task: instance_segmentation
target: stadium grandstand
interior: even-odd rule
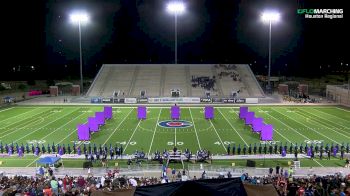
[[[0,196],[70,196],[74,195],[99,196],[117,195],[158,196],[208,196],[350,196],[350,71],[348,50],[344,49],[349,32],[345,25],[348,18],[343,16],[343,4],[333,1],[222,1],[214,0],[196,1],[174,0],[163,1],[127,0],[100,0],[96,1],[8,1],[5,8],[17,11],[3,21],[3,53],[0,76]],[[321,7],[326,9],[308,9]]]

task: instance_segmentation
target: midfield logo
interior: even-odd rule
[[[182,120],[169,120],[165,121],[162,121],[158,123],[158,126],[166,128],[184,128],[191,127],[193,124],[191,122]]]

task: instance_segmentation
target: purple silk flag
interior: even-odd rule
[[[79,124],[77,127],[78,140],[83,140],[85,141],[90,140],[90,134],[88,125],[84,124]]]
[[[271,140],[269,141],[273,140],[273,126],[269,124],[267,125],[265,125],[262,130],[260,136],[262,141]]]
[[[97,132],[99,131],[99,127],[97,121],[96,123],[96,118],[94,117],[88,117],[88,126],[90,131],[93,132]]]
[[[253,132],[261,132],[262,129],[264,125],[263,120],[263,118],[254,118],[253,121],[252,126]]]
[[[255,112],[247,112],[246,116],[245,117],[245,124],[248,125],[252,125],[253,121],[255,117],[253,116],[255,116]]]
[[[98,125],[104,125],[105,123],[104,112],[96,112],[95,115],[96,121]]]
[[[111,119],[112,117],[112,106],[105,106],[104,109],[104,118],[107,119]]]
[[[240,107],[240,111],[239,116],[240,119],[244,119],[246,114],[247,114],[248,110],[248,107]]]
[[[147,116],[147,108],[144,106],[138,106],[138,110],[137,117],[139,120],[145,120]]]
[[[172,106],[171,109],[171,118],[174,119],[180,119],[180,110],[179,106]]]
[[[214,117],[214,108],[211,106],[206,106],[205,109],[204,113],[205,115],[205,119],[213,119]]]

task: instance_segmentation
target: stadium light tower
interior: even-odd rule
[[[185,12],[185,4],[180,1],[174,1],[169,3],[168,3],[167,7],[167,11],[172,14],[174,14],[175,18],[175,64],[177,64],[177,15]]]
[[[267,12],[263,12],[261,16],[261,20],[265,23],[268,23],[269,25],[269,48],[268,71],[268,89],[271,90],[270,76],[271,70],[271,35],[272,23],[277,23],[280,19],[280,14],[278,12],[266,11]]]
[[[76,12],[71,14],[70,17],[71,22],[75,24],[78,24],[79,34],[79,44],[80,62],[80,87],[81,95],[83,92],[83,80],[82,63],[82,49],[81,32],[81,24],[87,24],[85,23],[89,22],[89,16],[84,12]]]

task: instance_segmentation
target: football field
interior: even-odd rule
[[[215,118],[211,120],[204,120],[203,107],[189,107],[181,106],[181,117],[179,121],[171,121],[170,116],[170,106],[156,107],[148,106],[147,119],[142,121],[137,119],[137,108],[113,106],[113,118],[106,121],[105,125],[101,127],[99,132],[92,134],[91,141],[82,142],[77,140],[76,128],[78,124],[87,122],[87,118],[93,116],[95,112],[103,110],[103,106],[14,106],[0,109],[0,141],[3,145],[12,143],[42,145],[52,144],[79,145],[87,144],[106,145],[123,145],[124,154],[131,154],[137,150],[142,150],[146,153],[153,153],[157,150],[161,151],[165,149],[170,150],[175,144],[179,150],[189,149],[194,152],[200,149],[206,149],[215,154],[225,154],[228,145],[245,146],[243,145],[266,144],[259,139],[259,135],[252,132],[250,127],[238,118],[239,107],[215,107]],[[256,116],[264,118],[265,123],[274,125],[274,140],[267,142],[267,145],[282,144],[312,144],[347,144],[350,140],[350,110],[336,106],[252,106],[248,109],[255,112]]]

